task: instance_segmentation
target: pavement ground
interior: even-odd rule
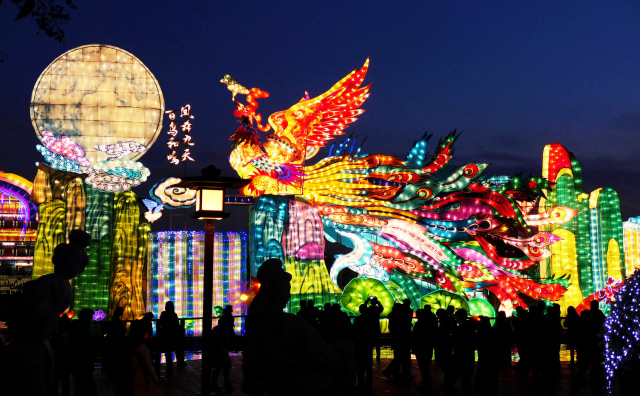
[[[577,369],[566,361],[562,361],[558,385],[553,389],[553,393],[549,393],[541,390],[539,381],[533,380],[530,374],[526,376],[522,376],[512,369],[505,369],[500,372],[499,389],[497,395],[512,396],[528,396],[552,394],[558,396],[570,395],[572,379]],[[161,370],[160,382],[153,387],[153,396],[166,396],[200,395],[200,360],[190,360],[184,368],[176,368],[171,376],[166,376],[164,363]],[[416,360],[412,360],[412,375],[416,378],[409,384],[400,385],[385,377],[382,372],[391,361],[390,354],[383,351],[380,361],[374,360],[373,374],[374,380],[374,395],[403,396],[422,395],[417,388],[421,380]],[[218,393],[217,395],[243,396],[247,394],[241,391],[242,375],[242,355],[234,355],[232,358],[231,381],[234,388],[234,392]],[[444,391],[441,386],[443,379],[442,373],[435,362],[432,362],[431,371],[436,395],[458,396],[463,394],[460,382],[456,383],[454,392],[448,395]],[[95,373],[100,396],[107,396],[116,395],[112,384],[98,367]],[[591,386],[591,382],[588,377],[584,382],[577,386],[573,395],[584,396],[598,395]]]

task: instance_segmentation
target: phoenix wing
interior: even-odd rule
[[[366,75],[369,64],[368,58],[362,67],[353,71],[320,96],[309,98],[308,94],[299,102],[287,110],[277,112],[271,115],[268,120],[274,132],[267,136],[267,141],[263,146],[271,160],[280,163],[303,164],[304,160],[312,158],[327,141],[338,135],[344,134],[344,129],[365,111],[359,108],[369,96],[370,84],[364,87],[360,87]]]

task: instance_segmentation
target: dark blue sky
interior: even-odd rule
[[[0,66],[0,125],[5,144],[0,145],[0,169],[33,179],[40,156],[34,146],[39,143],[29,117],[29,99],[38,76],[53,60],[66,51],[85,44],[109,44],[131,52],[147,66],[159,81],[167,108],[177,108],[189,102],[195,115],[193,137],[198,145],[192,151],[198,162],[187,167],[188,175],[198,174],[200,168],[212,163],[234,175],[226,160],[231,149],[228,139],[236,127],[230,93],[218,80],[227,72],[248,88],[259,87],[272,95],[259,103],[263,117],[296,103],[306,90],[315,97],[370,57],[370,69],[365,83],[373,82],[365,113],[346,132],[365,140],[363,151],[405,156],[412,143],[426,131],[434,135],[432,148],[440,137],[454,129],[463,130],[453,162],[487,162],[489,175],[541,174],[543,147],[557,141],[575,154],[582,166],[586,193],[603,186],[613,187],[620,194],[623,218],[640,215],[640,174],[637,163],[640,140],[640,6],[634,2],[568,1],[409,1],[391,5],[389,1],[190,1],[75,1],[78,10],[72,10],[64,45],[37,33],[32,19],[11,22],[17,10],[5,1],[0,9],[0,51],[5,53],[5,61]],[[166,161],[165,129],[154,146],[139,160],[152,170],[151,180],[136,190],[142,197],[160,177],[184,175],[184,168],[171,170]]]

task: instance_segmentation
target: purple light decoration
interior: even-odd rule
[[[92,320],[95,321],[99,321],[103,320],[106,316],[106,314],[101,310],[97,310],[99,311],[95,311],[94,315],[92,316]]]

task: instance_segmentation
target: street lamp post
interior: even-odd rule
[[[206,220],[205,227],[205,236],[203,290],[202,345],[201,378],[201,396],[209,395],[211,388],[210,378],[212,365],[210,355],[210,332],[212,327],[213,279],[215,228],[213,220],[218,220],[228,217],[229,213],[224,213],[224,190],[229,189],[239,189],[249,182],[243,179],[220,177],[220,171],[214,166],[210,165],[202,170],[202,177],[185,177],[176,186],[196,190],[196,209],[194,217]]]

